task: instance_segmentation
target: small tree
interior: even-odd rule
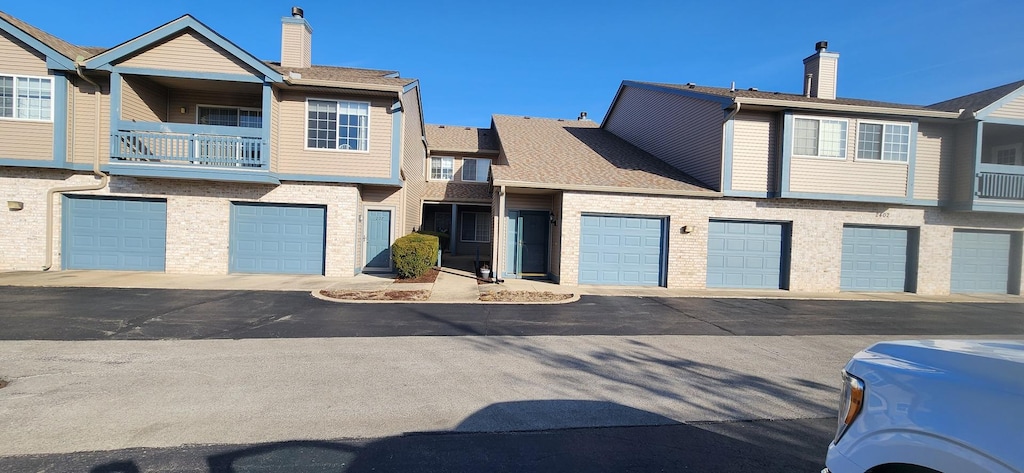
[[[436,262],[439,245],[438,236],[413,233],[396,239],[392,247],[392,257],[395,263],[396,270],[400,278],[416,278],[427,272]]]

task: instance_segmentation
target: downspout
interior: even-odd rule
[[[727,122],[731,120],[737,115],[741,108],[741,103],[737,102],[735,102],[735,106],[733,110],[725,117],[724,122]]]
[[[95,145],[93,167],[93,174],[99,178],[99,182],[87,185],[48,188],[46,195],[47,208],[46,213],[46,219],[45,262],[41,270],[46,271],[52,267],[53,245],[53,229],[54,195],[66,192],[99,190],[105,188],[109,181],[109,176],[100,171],[101,144],[100,133],[102,98],[102,89],[100,85],[85,76],[81,67],[81,62],[83,58],[79,57],[75,65],[75,71],[80,78],[93,86],[95,90],[96,106],[94,121],[95,125]],[[74,125],[75,117],[71,116],[70,124],[74,133]],[[70,152],[74,152],[73,145]]]

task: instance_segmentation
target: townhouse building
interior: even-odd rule
[[[7,207],[0,215],[0,270],[79,269],[141,270],[199,274],[274,273],[349,276],[362,271],[390,270],[390,243],[420,224],[420,197],[424,184],[425,143],[418,82],[396,72],[315,65],[311,63],[312,27],[299,8],[281,20],[281,61],[262,61],[187,14],[111,48],[87,48],[73,45],[5,13],[0,13],[0,166],[0,184]]]
[[[1024,140],[1024,82],[1014,83],[925,107],[837,97],[838,55],[821,42],[804,62],[803,94],[631,81],[623,81],[601,126],[581,122],[495,116],[491,124],[498,137],[499,155],[492,167],[496,214],[493,258],[502,277],[544,276],[566,284],[644,285],[683,288],[779,289],[802,292],[885,291],[933,294],[984,292],[1020,294],[1024,190],[1021,144]]]

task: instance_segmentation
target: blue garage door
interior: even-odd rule
[[[783,257],[787,234],[784,223],[721,221],[711,220],[709,226],[707,272],[706,286],[710,288],[757,288],[780,289],[783,279]]]
[[[325,241],[326,209],[321,206],[305,206],[235,203],[232,207],[229,271],[243,273],[323,274]]]
[[[664,220],[660,218],[584,215],[581,220],[580,258],[579,267],[579,284],[589,284],[656,286],[663,284],[664,262]]]
[[[908,242],[909,233],[908,229],[850,226],[844,226],[843,232],[840,290],[848,291],[903,292],[907,290]]]
[[[1010,263],[1011,233],[966,231],[954,231],[951,283],[951,293],[1007,293]]]
[[[163,271],[165,267],[166,221],[166,200],[114,198],[66,195],[63,199],[62,223],[63,227],[62,248],[62,264],[65,269],[136,270],[143,271]]]

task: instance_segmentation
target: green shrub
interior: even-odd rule
[[[445,249],[449,248],[450,238],[449,234],[441,232],[421,230],[416,233],[427,235],[432,235],[438,237],[439,241],[439,245],[440,249]]]
[[[436,264],[439,241],[437,236],[416,233],[412,233],[403,237],[396,239],[392,247],[392,256],[399,278],[414,278],[422,275]]]

